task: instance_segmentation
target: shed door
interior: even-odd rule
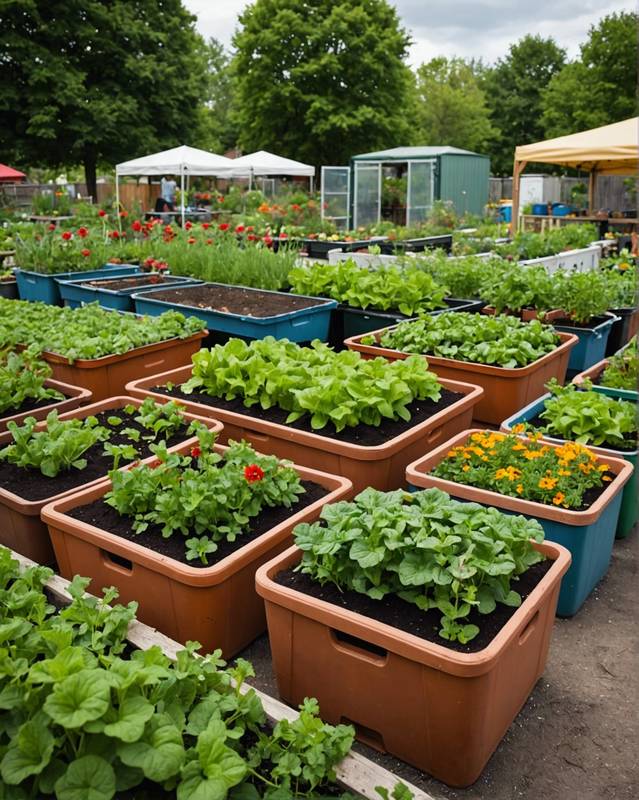
[[[354,175],[353,228],[356,229],[361,226],[373,225],[379,222],[381,215],[381,195],[382,167],[381,162],[355,162]]]
[[[434,193],[435,161],[430,160],[408,161],[407,192],[407,227],[425,221],[433,203]]]
[[[349,166],[323,166],[321,170],[321,218],[331,221],[339,228],[348,230],[350,217],[350,190],[351,172]]]

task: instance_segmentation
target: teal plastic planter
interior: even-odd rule
[[[323,298],[306,298],[317,302],[311,306],[268,317],[258,317],[241,315],[209,308],[203,308],[153,299],[154,291],[133,294],[136,313],[157,316],[168,310],[178,311],[187,316],[195,316],[204,321],[209,332],[214,332],[246,339],[260,339],[270,336],[279,339],[286,338],[293,342],[307,342],[316,339],[323,341],[327,340],[331,311],[338,305],[336,301]],[[290,294],[240,287],[246,291],[264,295],[280,295],[290,298]],[[208,288],[217,284],[199,284]]]
[[[630,534],[639,520],[639,478],[637,471],[639,460],[639,449],[627,451],[593,446],[591,450],[615,458],[620,458],[630,463],[635,467],[635,471],[625,486],[621,496],[621,504],[616,525],[616,538],[625,538]],[[501,431],[511,431],[514,426],[521,422],[526,422],[536,417],[544,409],[546,400],[550,398],[551,394],[547,394],[522,409],[503,422],[501,426]],[[560,443],[567,441],[549,436],[543,436],[546,441]]]
[[[139,267],[132,265],[108,264],[99,269],[81,273],[77,272],[65,272],[50,274],[43,274],[18,268],[15,270],[18,292],[20,299],[35,302],[41,302],[52,305],[63,305],[59,289],[59,281],[76,279],[81,274],[85,279],[92,277],[101,278],[107,273],[111,276],[117,276],[130,275],[139,272]]]
[[[174,276],[167,276],[161,285],[151,283],[149,274],[140,273],[133,276],[126,276],[120,275],[106,277],[102,275],[96,279],[106,283],[115,282],[127,277],[135,277],[138,285],[129,288],[119,289],[111,289],[106,286],[95,287],[86,285],[86,280],[96,280],[94,274],[88,277],[83,276],[82,280],[58,281],[59,291],[64,305],[74,308],[89,303],[97,301],[102,307],[122,311],[134,311],[135,304],[132,296],[137,293],[162,289],[176,288],[180,286],[199,284],[203,282],[193,278]]]
[[[614,314],[608,312],[601,317],[601,323],[592,328],[580,328],[572,326],[564,326],[556,324],[554,326],[557,331],[572,333],[578,336],[579,341],[571,351],[568,367],[569,372],[574,373],[583,371],[604,358],[608,339],[612,326],[618,319]]]

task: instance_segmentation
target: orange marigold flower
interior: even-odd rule
[[[545,477],[541,478],[537,486],[542,489],[547,489],[552,490],[555,486],[557,482],[557,478],[549,478]]]
[[[523,485],[522,484],[518,484],[516,488],[516,490],[518,494],[522,494],[524,489]]]
[[[470,466],[469,465],[465,465],[462,467],[462,471],[466,472],[470,470]]]
[[[558,505],[559,505],[563,502],[565,498],[565,494],[561,492],[557,492],[553,498],[552,500],[553,504]]]
[[[512,429],[513,433],[521,433],[525,431],[527,426],[523,423],[517,423]]]
[[[609,476],[605,476],[605,474],[602,479],[602,480],[606,482],[609,482],[613,479]]]

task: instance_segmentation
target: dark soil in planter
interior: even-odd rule
[[[82,286],[86,286],[94,288],[102,288],[116,291],[121,290],[146,286],[153,286],[168,282],[163,276],[152,276],[146,275],[142,276],[129,278],[124,278],[120,280],[94,280],[83,283]]]
[[[28,398],[18,407],[10,408],[0,413],[0,420],[20,414],[25,413],[59,402],[68,397],[64,396],[62,399],[50,398],[36,400],[32,398]]]
[[[636,432],[625,434],[624,439],[627,443],[626,447],[615,446],[606,443],[599,445],[585,445],[591,447],[599,447],[622,453],[628,451],[636,450],[638,443],[638,436]],[[540,415],[537,415],[526,422],[533,428],[540,429],[544,428],[547,423],[546,419],[541,419]],[[558,439],[562,437],[554,434],[548,433],[547,436]]]
[[[173,397],[188,400],[242,414],[250,417],[284,425],[294,429],[316,434],[340,441],[363,446],[375,446],[383,444],[410,429],[463,398],[463,394],[442,389],[440,400],[436,403],[429,400],[417,400],[406,407],[411,415],[410,421],[383,419],[381,425],[377,427],[363,424],[337,432],[331,423],[321,430],[315,430],[311,427],[309,415],[290,424],[285,422],[289,412],[274,407],[265,410],[258,406],[245,407],[242,399],[238,398],[229,401],[200,393],[184,394],[177,386],[170,390],[163,386],[153,388],[152,391]]]
[[[261,318],[285,314],[298,310],[318,306],[318,300],[292,295],[282,295],[245,289],[241,287],[218,285],[205,285],[193,287],[167,290],[155,293],[149,298],[192,307]]]
[[[341,590],[329,582],[323,586],[307,575],[288,569],[276,575],[273,579],[279,584],[315,598],[373,619],[425,640],[441,645],[456,652],[473,653],[480,651],[488,645],[518,609],[498,603],[495,611],[487,615],[482,615],[474,608],[468,616],[468,623],[477,625],[481,632],[467,644],[446,641],[438,635],[442,613],[436,609],[422,611],[416,606],[394,595],[388,595],[380,600],[374,600],[363,594],[352,590]],[[533,566],[511,583],[511,587],[521,595],[523,600],[528,596],[547,573],[554,562],[548,559]]]
[[[249,532],[239,535],[234,542],[222,541],[218,543],[218,550],[208,556],[208,564],[204,565],[198,560],[190,561],[186,559],[185,540],[191,536],[201,535],[194,532],[185,537],[176,532],[169,538],[162,538],[161,526],[153,526],[140,534],[136,534],[131,530],[131,517],[123,516],[101,499],[90,504],[73,509],[67,512],[69,516],[116,535],[187,565],[204,568],[215,564],[265,533],[309,505],[327,495],[329,491],[320,485],[309,481],[301,481],[306,492],[299,496],[299,502],[288,508],[281,506],[273,508],[265,507],[261,513],[251,521]]]
[[[54,478],[45,476],[37,469],[20,467],[0,460],[0,487],[26,500],[33,501],[42,500],[106,476],[113,464],[112,456],[103,455],[104,442],[98,442],[86,451],[81,457],[87,460],[87,466],[81,470],[74,468],[60,473]],[[150,457],[152,453],[147,443],[141,439],[137,444],[119,432],[127,427],[139,430],[143,436],[151,433],[134,420],[134,415],[129,415],[122,409],[114,409],[96,415],[99,424],[113,431],[109,442],[114,445],[132,444],[138,451],[137,459]],[[183,426],[182,430],[166,441],[169,448],[186,439],[188,423]],[[122,424],[116,427],[107,424],[107,417],[116,416],[122,419]],[[129,462],[122,459],[121,466]],[[155,441],[163,441],[160,435]]]
[[[577,329],[587,329],[591,330],[602,324],[610,319],[609,317],[598,316],[596,317],[592,317],[588,322],[577,322],[569,318],[564,318],[554,319],[551,323],[555,326],[567,327]]]

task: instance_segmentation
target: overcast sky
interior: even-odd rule
[[[414,42],[410,55],[410,64],[417,65],[438,55],[482,58],[488,63],[505,54],[510,44],[527,33],[553,36],[562,47],[566,48],[570,57],[577,56],[579,43],[585,39],[589,27],[606,13],[633,8],[634,3],[628,0],[518,0],[511,2],[504,0],[396,0],[392,3],[397,8],[403,25],[411,34]],[[236,26],[238,13],[248,4],[247,0],[184,0],[186,7],[198,17],[198,29],[207,38],[213,36],[228,46]]]

